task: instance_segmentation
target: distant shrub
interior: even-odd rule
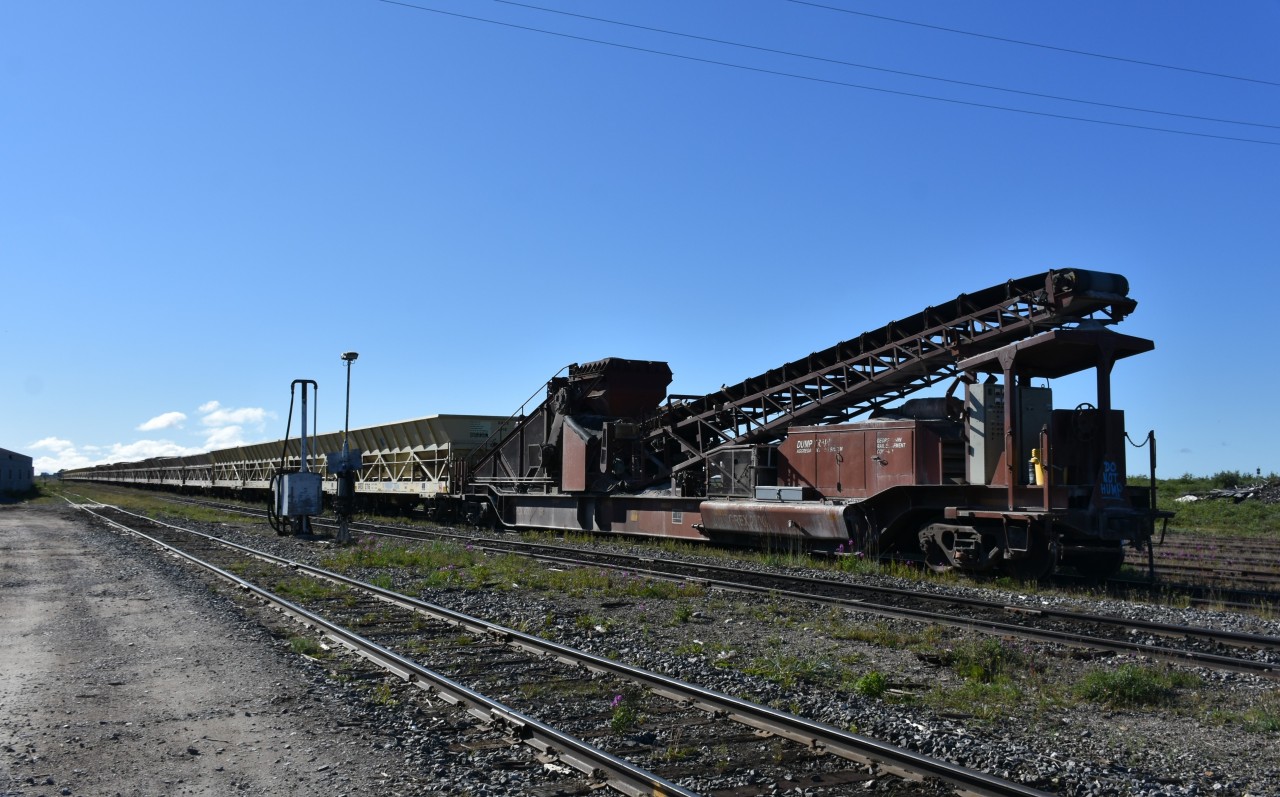
[[[1216,488],[1225,489],[1231,489],[1239,487],[1249,483],[1249,476],[1238,471],[1219,471],[1212,476],[1210,480]]]

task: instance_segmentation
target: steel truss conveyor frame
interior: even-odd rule
[[[778,442],[791,426],[842,423],[939,382],[959,376],[957,361],[1048,329],[1088,319],[1104,324],[1118,323],[1136,307],[1136,301],[1128,297],[1128,281],[1116,274],[1072,269],[1052,270],[960,296],[946,305],[934,307],[702,397],[671,396],[663,410],[646,424],[647,436],[656,449],[666,440],[676,441],[683,456],[670,467],[672,473],[703,463],[713,451],[724,447]]]

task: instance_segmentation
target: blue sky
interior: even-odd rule
[[[1116,365],[1114,394],[1135,437],[1157,430],[1162,475],[1277,469],[1275,304],[1280,237],[1280,5],[1266,0],[1231,3],[820,0],[819,5],[776,0],[544,0],[542,8],[629,23],[629,27],[490,0],[270,0],[0,2],[0,329],[8,356],[0,389],[0,446],[35,456],[38,471],[281,438],[293,378],[318,380],[320,429],[341,429],[345,374],[338,353],[353,349],[352,427],[441,413],[510,414],[564,364],[616,356],[669,361],[675,393],[705,393],[969,291],[1054,268],[1079,267],[1124,273],[1140,306],[1118,329],[1156,340],[1155,352]],[[1066,379],[1054,385],[1059,407],[1092,399],[1092,391]],[[1026,92],[1164,112],[1158,114],[1015,93]],[[1129,472],[1145,472],[1145,453],[1131,454]]]

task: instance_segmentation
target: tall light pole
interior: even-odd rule
[[[341,358],[345,365],[347,371],[346,388],[346,407],[344,425],[343,453],[346,454],[348,450],[349,418],[350,395],[351,373],[351,365],[359,356],[357,352],[351,351],[341,353]]]
[[[349,448],[349,419],[351,372],[351,365],[358,357],[358,352],[349,351],[340,354],[347,371],[346,388],[346,400],[344,424],[344,435],[339,466],[336,470],[337,484],[336,504],[335,508],[339,517],[339,527],[337,540],[341,545],[351,542],[349,522],[354,509],[354,498],[356,474],[361,466],[352,460],[362,460],[362,452],[351,452]]]

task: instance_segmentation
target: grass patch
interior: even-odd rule
[[[677,763],[691,760],[696,757],[699,751],[698,747],[692,745],[680,744],[672,744],[656,755],[657,759],[665,763]]]
[[[958,686],[937,685],[923,697],[923,702],[938,711],[954,712],[986,720],[998,720],[1027,711],[1029,700],[1033,707],[1048,708],[1061,703],[1060,690],[1045,681],[1045,664],[1038,658],[1035,648],[1012,641],[988,637],[966,639],[948,646],[935,639],[932,645],[920,649],[921,654],[935,658],[963,679]]]
[[[886,692],[889,686],[888,681],[883,674],[873,670],[859,677],[854,683],[853,688],[855,692],[866,697],[879,698]]]
[[[347,587],[335,584],[330,582],[303,576],[298,576],[277,583],[274,591],[281,596],[289,599],[302,601],[311,600],[330,600],[348,597],[351,593]]]
[[[399,700],[395,697],[395,693],[390,683],[384,682],[373,689],[370,698],[375,705],[390,707],[398,706]]]
[[[292,652],[302,655],[310,656],[314,658],[324,658],[327,654],[319,641],[310,637],[295,636],[290,638],[289,642]]]
[[[574,628],[580,631],[587,632],[598,631],[602,633],[606,633],[612,630],[614,623],[612,619],[602,619],[592,614],[584,613],[576,616],[574,620]]]
[[[1113,708],[1171,705],[1175,701],[1178,689],[1198,686],[1202,680],[1194,675],[1166,669],[1126,664],[1113,670],[1098,669],[1088,672],[1074,690],[1077,696],[1084,700]]]
[[[598,596],[663,600],[703,597],[706,591],[702,584],[652,579],[628,572],[595,568],[551,569],[514,554],[488,556],[467,546],[445,541],[413,543],[365,538],[358,544],[334,553],[325,559],[324,566],[340,571],[372,569],[406,569],[416,574],[416,589],[512,589],[519,588],[561,593],[576,597]],[[380,585],[390,584],[390,576],[378,576],[374,581]]]
[[[936,710],[957,712],[985,720],[1001,720],[1020,713],[1025,699],[1024,692],[1020,686],[1007,677],[988,683],[970,680],[953,689],[934,689],[925,698],[925,702]]]
[[[106,487],[85,482],[71,482],[48,485],[48,492],[53,495],[65,495],[70,500],[79,503],[78,495],[97,502],[116,506],[124,510],[144,515],[152,519],[167,517],[188,521],[214,524],[231,522],[248,525],[266,525],[266,519],[256,519],[245,515],[218,509],[181,503],[173,499],[181,497],[168,492],[154,492],[116,487]]]
[[[748,674],[765,678],[786,688],[791,688],[802,682],[813,684],[827,684],[839,681],[841,674],[827,662],[819,659],[794,655],[781,650],[776,650],[761,656],[756,657],[742,667],[742,671]]]
[[[1272,700],[1273,705],[1258,706],[1245,711],[1242,716],[1241,725],[1249,731],[1257,733],[1280,733],[1280,705],[1275,705],[1276,701]]]
[[[879,621],[872,625],[864,625],[854,622],[847,613],[839,609],[833,609],[824,622],[820,623],[819,630],[825,635],[836,640],[862,642],[892,649],[903,649],[926,641],[924,636],[896,631],[883,621]]]
[[[941,653],[942,662],[966,680],[989,684],[1021,674],[1027,670],[1028,657],[1023,651],[995,638],[984,638],[964,642]]]

